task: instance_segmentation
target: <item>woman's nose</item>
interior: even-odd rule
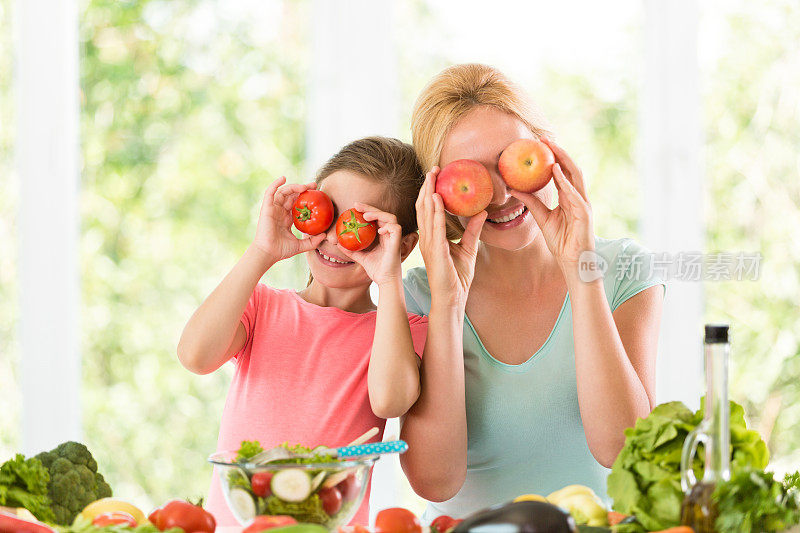
[[[505,182],[497,171],[490,171],[493,187],[493,193],[491,201],[491,204],[498,205],[504,205],[511,197],[509,190]]]

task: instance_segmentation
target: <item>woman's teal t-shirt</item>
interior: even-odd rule
[[[459,493],[448,501],[429,504],[424,516],[427,522],[442,514],[459,517],[494,504],[505,502],[524,494],[546,494],[571,484],[587,485],[604,499],[608,470],[599,464],[589,452],[578,407],[571,306],[567,295],[551,333],[539,350],[521,365],[509,365],[495,359],[488,353],[466,316],[463,333],[468,441],[468,465],[466,479]],[[612,311],[629,298],[646,288],[665,283],[651,268],[652,264],[649,252],[631,239],[609,240],[595,237],[595,251],[606,261],[607,268],[603,281],[606,295]],[[425,315],[430,311],[431,297],[425,269],[416,268],[409,271],[403,281],[408,312]]]

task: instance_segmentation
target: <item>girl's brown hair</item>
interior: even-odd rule
[[[422,91],[415,104],[412,116],[412,142],[424,171],[438,165],[445,138],[458,120],[476,107],[489,106],[514,116],[525,124],[536,137],[549,133],[549,128],[544,118],[525,92],[497,69],[483,64],[459,64],[447,68],[434,77]],[[464,231],[457,217],[447,214],[448,238],[457,239]]]
[[[402,234],[407,235],[417,230],[415,203],[424,179],[422,170],[412,146],[393,138],[374,136],[352,141],[330,158],[320,169],[315,180],[318,187],[324,179],[337,171],[344,170],[362,175],[383,185],[384,189],[383,206],[397,217],[398,223],[402,228]]]

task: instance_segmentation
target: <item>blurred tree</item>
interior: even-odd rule
[[[91,0],[82,8],[80,30],[82,53],[82,259],[83,285],[82,346],[84,365],[85,438],[117,494],[149,506],[172,497],[199,496],[207,491],[211,470],[205,457],[215,449],[220,417],[231,373],[229,368],[208,376],[194,376],[180,366],[175,355],[176,340],[193,310],[223,277],[251,240],[264,187],[281,174],[296,182],[304,153],[304,101],[307,57],[306,2],[226,2],[215,0]],[[303,258],[278,264],[266,277],[276,286],[299,286],[306,275]]]
[[[714,252],[725,251],[763,254],[758,280],[706,283],[708,321],[730,321],[732,327],[731,389],[733,399],[744,403],[747,411],[769,445],[777,469],[800,469],[800,314],[797,307],[800,300],[800,202],[800,8],[794,0],[773,0],[763,3],[738,2],[724,21],[715,47],[723,52],[707,77],[705,99],[707,200],[707,249]],[[708,17],[718,17],[717,10],[710,10]]]
[[[17,245],[16,216],[18,200],[18,192],[13,157],[15,125],[13,109],[12,65],[13,59],[11,21],[11,0],[0,0],[0,404],[4,406],[0,410],[0,461],[14,453],[21,445],[19,431],[20,399],[16,369],[19,356],[17,333],[18,302],[17,269]]]

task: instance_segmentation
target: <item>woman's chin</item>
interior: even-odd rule
[[[493,223],[487,221],[481,234],[480,241],[485,245],[509,251],[514,251],[524,249],[533,243],[541,233],[534,220],[530,220],[523,224],[514,228],[508,229],[493,228]]]

